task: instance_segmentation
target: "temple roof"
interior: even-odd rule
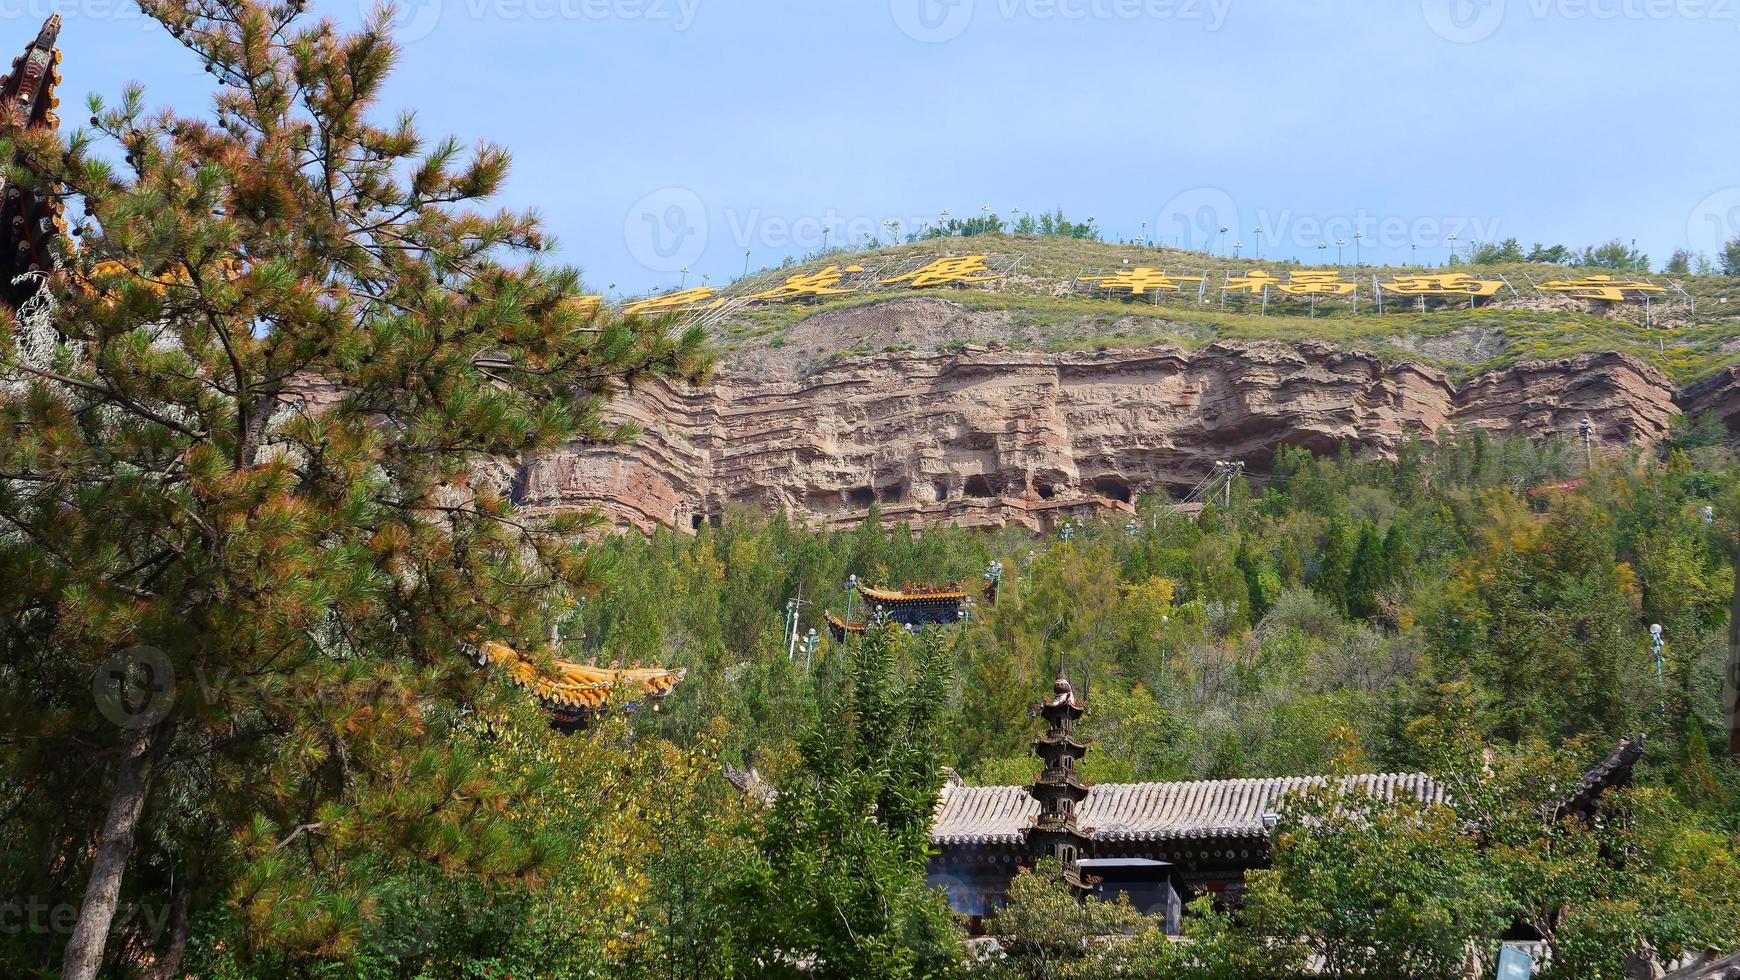
[[[863,622],[852,623],[848,624],[841,618],[835,615],[831,611],[824,614],[827,621],[835,630],[853,633],[863,633],[868,625]]]
[[[1093,786],[1076,812],[1078,825],[1095,841],[1153,841],[1173,839],[1242,837],[1259,838],[1267,836],[1263,815],[1277,810],[1287,796],[1329,784],[1328,777],[1287,777],[1279,778],[1164,783],[1102,784]],[[953,783],[944,788],[930,834],[933,845],[972,845],[1021,844],[1040,807],[1025,786],[972,787]],[[1366,791],[1385,799],[1410,798],[1441,803],[1444,791],[1424,774],[1351,775],[1338,780],[1342,787]]]
[[[905,584],[898,589],[885,589],[873,587],[860,582],[857,587],[861,595],[872,602],[891,603],[928,602],[958,602],[967,598],[967,593],[957,585],[934,587]]]
[[[569,711],[596,711],[605,708],[620,689],[654,699],[665,698],[686,675],[686,670],[655,668],[605,668],[562,661],[554,661],[549,672],[542,671],[536,662],[503,644],[491,641],[483,644],[480,651],[485,662],[504,668],[516,685],[533,693],[546,707]]]

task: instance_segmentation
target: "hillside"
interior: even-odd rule
[[[742,296],[775,288],[792,276],[815,273],[831,266],[903,271],[932,258],[981,254],[1002,279],[966,286],[916,289],[903,285],[822,298],[732,307],[710,325],[725,355],[725,368],[775,377],[799,377],[843,356],[910,350],[957,349],[968,344],[1047,352],[1172,345],[1193,349],[1224,340],[1317,340],[1376,353],[1388,361],[1413,360],[1433,366],[1456,382],[1527,361],[1609,351],[1628,353],[1685,386],[1740,360],[1740,278],[1645,275],[1670,291],[1645,307],[1643,302],[1597,303],[1539,291],[1536,284],[1611,271],[1532,264],[1439,267],[1341,266],[1343,278],[1360,282],[1357,313],[1349,299],[1322,300],[1312,317],[1309,301],[1273,295],[1266,316],[1257,297],[1221,294],[1223,278],[1262,268],[1284,277],[1288,272],[1334,271],[1336,267],[1253,261],[1178,250],[1048,236],[990,234],[855,251],[836,249],[750,276],[721,291],[724,296]],[[1469,310],[1466,299],[1433,299],[1423,314],[1414,300],[1387,297],[1383,316],[1372,301],[1372,276],[1459,271],[1509,284],[1499,295]],[[1080,277],[1140,267],[1208,279],[1200,300],[1196,284],[1136,299],[1119,297],[1077,281]]]

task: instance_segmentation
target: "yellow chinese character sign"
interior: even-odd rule
[[[1410,297],[1447,296],[1489,298],[1496,295],[1506,284],[1501,280],[1491,280],[1477,279],[1464,273],[1418,274],[1399,275],[1381,286],[1387,292]]]
[[[748,295],[744,298],[752,301],[775,302],[804,298],[817,298],[854,292],[853,288],[842,288],[846,275],[863,273],[863,267],[854,265],[843,268],[836,265],[830,265],[820,271],[812,273],[803,273],[789,277],[783,284],[761,292]]]
[[[949,285],[961,285],[993,281],[1004,278],[1000,275],[991,273],[985,263],[988,256],[975,255],[937,259],[909,273],[881,281],[882,286],[904,283],[915,289]]]
[[[724,299],[716,299],[716,290],[705,286],[696,287],[645,299],[624,306],[622,312],[628,316],[652,316],[680,312],[688,312],[715,309],[724,305]]]
[[[1549,281],[1538,286],[1541,291],[1567,294],[1578,299],[1618,302],[1631,298],[1630,294],[1662,294],[1668,291],[1665,287],[1641,280],[1616,278],[1609,275],[1591,275],[1577,279]]]
[[[1111,292],[1124,291],[1133,296],[1141,296],[1150,291],[1178,291],[1182,283],[1200,284],[1204,279],[1199,276],[1173,276],[1148,267],[1139,267],[1114,274],[1079,277],[1078,281],[1094,283],[1097,287]]]
[[[1281,280],[1264,270],[1257,269],[1243,276],[1235,276],[1229,277],[1223,287],[1224,292],[1242,292],[1254,295],[1262,295],[1266,288],[1281,286]]]
[[[1288,282],[1278,287],[1282,293],[1294,296],[1346,296],[1356,292],[1357,283],[1340,279],[1340,274],[1334,271],[1316,272],[1302,272],[1291,272]]]

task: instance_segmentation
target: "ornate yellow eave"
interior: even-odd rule
[[[484,661],[505,670],[516,685],[530,692],[547,706],[570,711],[596,712],[605,708],[619,690],[657,700],[665,697],[687,676],[684,669],[642,668],[605,668],[562,661],[554,662],[552,672],[543,672],[536,663],[504,644],[490,640],[479,648]]]
[[[942,601],[959,601],[967,598],[967,592],[957,588],[944,588],[932,590],[902,590],[880,589],[859,583],[858,589],[862,596],[872,601],[883,602]]]

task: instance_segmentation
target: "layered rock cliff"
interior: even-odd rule
[[[1063,515],[1086,509],[1127,508],[1135,496],[1154,487],[1176,492],[1196,485],[1220,459],[1241,461],[1260,476],[1281,443],[1332,453],[1344,442],[1360,450],[1390,451],[1410,436],[1430,439],[1446,426],[1485,428],[1496,433],[1537,437],[1576,434],[1582,418],[1591,418],[1598,446],[1646,444],[1662,438],[1678,409],[1674,386],[1660,371],[1621,353],[1594,354],[1527,364],[1481,376],[1458,388],[1434,368],[1316,343],[1215,343],[1193,351],[1170,346],[1085,353],[1021,353],[970,346],[956,353],[898,353],[848,359],[800,378],[777,380],[727,373],[702,391],[653,384],[619,401],[614,410],[641,423],[647,435],[630,448],[579,447],[524,462],[511,477],[517,501],[533,510],[597,506],[622,525],[694,527],[733,503],[784,510],[826,523],[854,523],[875,501],[887,518],[933,524],[1049,526]],[[1718,410],[1740,410],[1740,376],[1714,380],[1697,398]]]

